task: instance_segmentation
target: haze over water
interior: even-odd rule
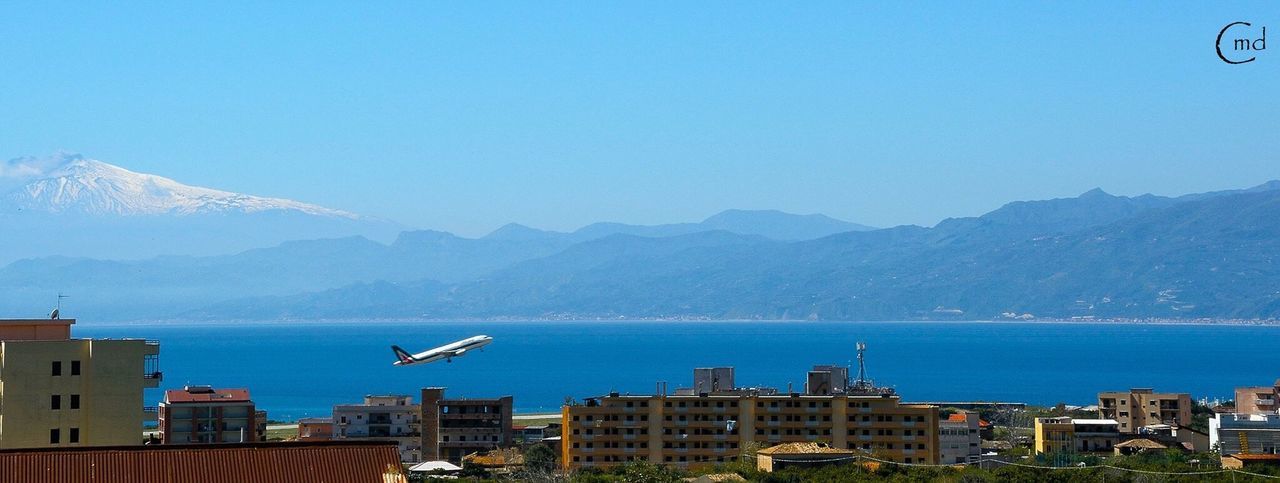
[[[693,367],[735,366],[737,385],[803,389],[805,372],[814,364],[850,364],[856,362],[855,342],[866,341],[868,374],[880,384],[895,386],[906,401],[971,400],[1019,401],[1036,404],[1094,404],[1097,391],[1144,387],[1191,393],[1194,398],[1230,398],[1234,386],[1269,384],[1280,376],[1273,361],[1280,334],[1277,326],[1071,324],[980,322],[471,322],[102,325],[79,322],[72,331],[76,337],[158,339],[161,343],[162,388],[147,390],[145,405],[156,405],[165,390],[193,384],[249,388],[256,403],[275,421],[330,414],[332,405],[359,402],[365,394],[412,394],[417,401],[420,387],[446,386],[448,396],[481,398],[511,394],[519,412],[557,411],[566,397],[583,398],[610,392],[653,393],[656,381],[667,381],[670,389],[690,386]],[[482,351],[445,362],[394,368],[391,343],[415,352],[478,334],[492,335],[496,340]]]

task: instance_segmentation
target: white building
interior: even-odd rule
[[[940,463],[947,464],[976,462],[981,456],[981,443],[979,414],[972,412],[953,413],[946,419],[939,419],[939,431]]]
[[[363,404],[337,405],[333,409],[333,439],[364,439],[396,441],[400,445],[401,460],[405,462],[421,462],[421,435],[420,406],[412,402],[412,397],[405,395],[389,395],[387,396],[365,396]]]
[[[1280,414],[1220,414],[1210,421],[1210,446],[1217,448],[1221,455],[1226,455],[1246,453],[1253,454],[1273,454],[1280,453],[1277,449],[1280,448]]]

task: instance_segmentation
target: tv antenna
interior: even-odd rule
[[[56,307],[52,313],[50,314],[50,318],[55,320],[60,318],[61,303],[64,298],[68,298],[70,296],[63,294],[60,290],[57,294],[57,302]]]
[[[864,356],[866,348],[866,344],[862,341],[856,342],[857,356],[859,367],[857,379],[855,382],[855,387],[864,387],[869,385],[869,381],[867,380],[865,368],[865,360]]]

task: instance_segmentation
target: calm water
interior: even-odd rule
[[[738,385],[768,385],[785,389],[790,382],[800,391],[810,365],[855,361],[855,341],[868,342],[868,374],[879,383],[896,387],[906,400],[1009,400],[1040,404],[1067,403],[1090,404],[1098,391],[1142,387],[1190,392],[1195,397],[1230,397],[1234,386],[1268,384],[1280,376],[1276,355],[1280,345],[1280,327],[942,322],[938,323],[772,322],[417,322],[411,323],[244,325],[76,325],[73,333],[79,337],[137,337],[161,340],[162,388],[148,391],[148,405],[160,401],[162,389],[192,384],[250,388],[254,400],[275,419],[328,415],[333,404],[357,402],[366,394],[416,394],[422,386],[447,386],[447,395],[474,397],[513,395],[518,411],[556,411],[566,396],[581,398],[616,391],[639,393],[653,392],[656,380],[668,381],[671,388],[691,385],[693,366],[735,365]],[[495,336],[493,345],[450,362],[394,368],[391,343],[415,352],[477,334]]]

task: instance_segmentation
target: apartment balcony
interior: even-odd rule
[[[1260,406],[1271,406],[1276,404],[1276,399],[1268,398],[1264,399],[1260,398],[1255,400],[1255,405]]]
[[[146,340],[144,348],[143,388],[157,388],[163,378],[163,374],[159,367],[159,342],[155,340]]]
[[[154,406],[148,406],[142,408],[142,422],[158,422],[158,408]]]

